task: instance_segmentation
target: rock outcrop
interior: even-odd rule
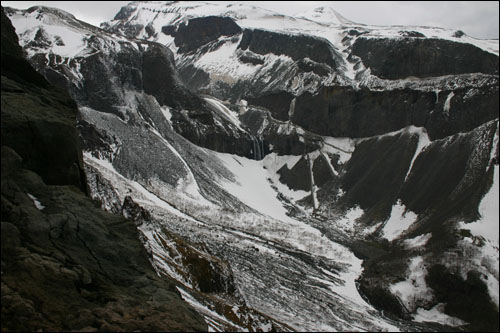
[[[338,137],[367,137],[395,131],[411,125],[419,127],[425,127],[431,139],[438,139],[461,132],[466,132],[486,122],[498,118],[498,79],[494,79],[487,86],[480,88],[472,87],[438,92],[407,89],[399,89],[382,91],[366,89],[355,89],[351,87],[332,86],[321,88],[317,94],[305,93],[297,98],[293,115],[290,120],[312,132],[322,135]]]
[[[201,317],[181,299],[172,281],[157,276],[151,265],[147,254],[138,237],[134,223],[122,217],[104,212],[85,195],[86,185],[82,169],[82,155],[76,129],[76,106],[67,94],[51,86],[22,59],[14,29],[2,10],[2,150],[1,180],[2,242],[2,331],[69,331],[74,330],[97,331],[167,331],[206,330],[206,325]],[[17,65],[20,71],[16,71],[12,65]]]
[[[186,23],[181,23],[175,32],[176,33],[171,33],[175,38],[175,45],[180,48],[178,52],[185,53],[197,50],[200,47],[208,43],[216,40],[222,36],[231,36],[239,33],[243,30],[229,17],[208,16],[191,19]],[[167,29],[162,29],[165,34]]]
[[[360,57],[366,67],[371,69],[372,74],[387,79],[401,79],[412,76],[421,78],[455,74],[473,73],[498,74],[499,66],[498,56],[479,49],[473,45],[432,38],[404,38],[400,39],[378,38],[361,38],[356,40],[352,47],[352,54]]]
[[[294,61],[308,58],[318,63],[322,63],[327,65],[334,69],[338,67],[341,58],[336,49],[325,39],[300,34],[296,35],[287,34],[258,29],[245,29],[242,38],[238,48],[245,50],[249,50],[255,53],[263,55],[271,53],[277,55],[285,55],[291,57]]]

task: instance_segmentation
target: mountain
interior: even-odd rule
[[[2,10],[1,25],[2,91],[1,132],[1,188],[2,298],[2,331],[63,331],[76,329],[89,331],[106,330],[119,331],[146,330],[206,330],[207,326],[200,315],[181,299],[172,280],[158,277],[149,261],[149,257],[138,238],[133,220],[104,212],[86,194],[88,190],[76,125],[77,106],[67,93],[54,87],[35,71],[23,57],[14,29]]]
[[[297,14],[296,17],[302,19],[306,19],[320,23],[331,25],[352,24],[356,24],[344,17],[339,13],[332,8],[327,6],[321,6],[319,7],[313,8],[303,13]]]
[[[176,280],[179,295],[201,314],[211,330],[291,330],[314,331],[363,330],[498,330],[498,41],[477,40],[455,31],[429,27],[382,27],[357,24],[326,8],[295,18],[244,4],[188,2],[131,2],[100,28],[91,26],[58,9],[37,6],[26,10],[6,9],[29,61],[50,83],[67,90],[78,104],[78,128],[82,142],[85,173],[90,195],[107,211],[135,220],[138,234],[159,276]]]

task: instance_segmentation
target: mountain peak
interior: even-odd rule
[[[337,25],[342,24],[349,24],[354,22],[346,18],[329,6],[320,6],[311,9],[299,15],[296,15],[297,18],[301,18],[306,19],[317,22],[327,24],[333,24]]]

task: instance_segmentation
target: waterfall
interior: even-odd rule
[[[256,160],[262,160],[264,156],[264,146],[262,138],[260,136],[256,136],[252,135],[251,136],[253,147],[251,152],[253,155],[253,159]]]
[[[317,188],[314,181],[313,169],[313,165],[314,161],[313,160],[309,154],[306,154],[304,157],[308,163],[310,176],[311,191],[311,195],[313,203],[313,212],[317,212],[316,211],[319,207],[319,203],[317,197]]]

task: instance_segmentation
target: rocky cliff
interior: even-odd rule
[[[158,274],[177,280],[181,296],[199,312],[212,330],[306,330],[314,331],[363,330],[498,330],[498,87],[498,41],[480,41],[454,31],[430,27],[377,27],[354,23],[325,7],[301,17],[292,17],[242,4],[175,3],[131,2],[100,29],[90,27],[59,10],[36,7],[25,11],[9,10],[27,58],[49,79],[61,76],[75,98],[79,108],[78,125],[84,148],[84,161],[90,193],[105,210],[134,218],[144,245]],[[96,81],[95,72],[104,73]]]
[[[206,330],[206,325],[198,314],[181,299],[172,280],[159,278],[149,262],[150,257],[139,240],[133,220],[103,212],[86,194],[87,186],[76,124],[76,105],[67,93],[52,86],[25,61],[14,30],[2,7],[1,26],[2,54],[2,109],[1,113],[2,133],[2,204],[2,331],[37,331],[96,330],[127,331],[139,330],[158,331],[179,331]]]

